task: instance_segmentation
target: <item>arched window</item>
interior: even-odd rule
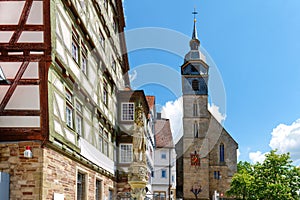
[[[192,88],[194,91],[198,91],[199,89],[199,81],[195,79],[195,80],[192,81]]]
[[[194,122],[194,137],[197,138],[199,137],[198,126],[197,122]]]
[[[193,116],[198,116],[198,105],[196,100],[193,104]]]
[[[221,162],[225,162],[225,157],[224,156],[225,152],[224,145],[222,142],[219,147],[220,161]]]

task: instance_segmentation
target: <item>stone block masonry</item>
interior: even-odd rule
[[[43,155],[42,150],[39,142],[17,142],[15,143],[0,143],[0,171],[5,172],[10,174],[10,200],[34,200],[41,199],[42,172]],[[23,154],[26,146],[30,146],[32,150],[33,154],[33,158],[25,158]]]
[[[95,199],[96,184],[96,180],[101,181],[101,186],[100,193],[101,199],[108,199],[110,190],[115,193],[116,184],[113,179],[103,175],[81,163],[51,148],[45,147],[41,148],[41,143],[36,141],[32,141],[28,142],[0,143],[0,171],[5,172],[10,174],[10,200],[53,200],[54,196],[54,193],[63,194],[65,199],[76,199],[77,172],[85,174],[85,191],[86,199]],[[30,146],[33,154],[33,158],[24,158],[25,146]]]

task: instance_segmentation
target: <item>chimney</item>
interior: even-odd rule
[[[161,119],[161,113],[157,113],[157,119]]]

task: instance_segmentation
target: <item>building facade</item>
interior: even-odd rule
[[[124,35],[124,14],[121,0],[101,0],[97,1],[83,0],[28,0],[24,1],[0,1],[0,62],[1,70],[5,76],[5,80],[0,82],[0,172],[10,175],[10,199],[117,199],[117,178],[116,169],[118,150],[116,139],[119,131],[118,120],[118,104],[117,93],[130,86],[127,74],[129,68]]]
[[[160,117],[160,112],[158,114],[155,125],[155,141],[156,147],[155,145],[154,162],[154,171],[152,172],[153,180],[152,188],[153,190],[153,199],[160,200],[176,200],[176,157],[175,146],[173,140],[169,119],[164,119]]]
[[[118,92],[119,108],[119,113],[121,113],[118,118],[119,132],[117,139],[118,155],[117,173],[118,177],[118,196],[122,199],[130,199],[134,197],[139,200],[144,198],[148,193],[152,193],[152,184],[151,173],[154,167],[153,164],[154,138],[153,130],[154,116],[150,115],[154,113],[153,104],[149,101],[154,97],[147,97],[142,90],[134,90],[136,91],[127,90]],[[136,189],[136,191],[132,190]]]
[[[176,145],[177,161],[177,198],[184,199],[212,199],[214,194],[218,193],[225,199],[225,193],[230,187],[231,178],[236,171],[237,163],[237,152],[238,144],[214,117],[208,110],[208,76],[209,67],[206,62],[205,57],[200,50],[200,42],[197,37],[196,20],[194,20],[194,24],[192,38],[190,41],[190,51],[186,54],[183,65],[181,67],[183,102],[183,135]]]

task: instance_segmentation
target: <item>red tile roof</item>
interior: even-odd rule
[[[173,139],[171,130],[170,126],[170,122],[169,119],[157,119],[155,125],[155,137],[156,147],[160,148],[167,147],[174,147]]]
[[[148,104],[150,110],[153,109],[153,108],[155,104],[155,96],[146,96],[146,97]]]

